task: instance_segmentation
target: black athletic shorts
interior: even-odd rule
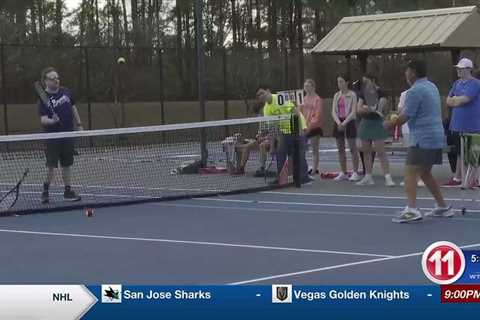
[[[442,149],[424,149],[417,147],[409,147],[407,152],[406,165],[425,167],[430,167],[434,165],[438,165],[442,164]]]
[[[74,141],[70,139],[62,139],[60,140],[51,140],[47,141],[46,146],[45,155],[46,153],[46,163],[47,167],[52,168],[57,168],[59,162],[62,167],[69,167],[73,165],[74,159]]]

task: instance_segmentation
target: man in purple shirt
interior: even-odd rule
[[[54,68],[50,67],[43,70],[41,79],[51,106],[46,105],[40,100],[38,107],[41,124],[46,133],[75,131],[73,129],[83,130],[79,115],[71,92],[66,88],[60,86],[60,79],[57,71]],[[62,172],[62,176],[65,187],[64,196],[64,201],[77,201],[81,200],[80,196],[75,193],[71,187],[71,167],[74,161],[74,142],[72,138],[46,140],[46,154],[47,176],[43,186],[41,201],[45,204],[49,202],[49,187],[54,178],[55,170],[60,162]]]
[[[455,81],[446,100],[446,105],[452,109],[452,113],[449,130],[455,134],[460,135],[463,133],[480,133],[480,81],[472,76],[473,64],[471,60],[467,58],[462,58],[455,67],[457,70],[457,74],[459,79]],[[446,185],[453,186],[457,186],[461,184],[461,166],[457,164],[455,176]],[[459,156],[460,150],[457,150],[458,154],[458,159],[457,163],[460,164]]]

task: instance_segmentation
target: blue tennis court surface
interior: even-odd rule
[[[151,284],[258,284],[281,283],[316,284],[429,284],[421,269],[420,259],[424,249],[433,242],[440,240],[451,241],[464,248],[479,249],[480,206],[470,200],[466,204],[470,211],[464,216],[457,212],[456,217],[445,219],[425,218],[422,222],[401,225],[392,223],[391,218],[405,206],[403,187],[385,188],[382,177],[376,176],[377,185],[373,187],[359,187],[347,182],[317,179],[312,185],[297,189],[286,189],[247,194],[123,206],[97,209],[91,219],[81,210],[0,218],[0,281],[4,283],[98,283]],[[448,202],[458,209],[462,206],[460,188],[441,188]],[[425,188],[419,188],[419,206],[425,211],[435,205]],[[400,182],[401,164],[393,164],[396,181]],[[445,165],[435,173],[442,178],[448,177],[448,169]],[[468,190],[464,197],[471,199],[476,193]],[[336,164],[324,163],[322,168],[335,168]]]

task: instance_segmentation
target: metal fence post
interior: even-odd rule
[[[4,43],[0,44],[0,48],[1,80],[2,84],[1,85],[2,89],[2,93],[4,120],[4,134],[7,135],[9,134],[8,119],[8,113],[7,98],[6,81],[5,70],[5,66]]]
[[[160,97],[160,101],[161,111],[160,109],[161,115],[161,123],[163,126],[166,122],[165,121],[165,115],[164,102],[165,98],[164,93],[164,84],[163,63],[163,49],[158,48],[158,54],[159,74],[159,78],[160,84],[159,82]]]
[[[283,51],[284,57],[284,89],[288,89],[289,87],[289,72],[288,49],[285,47]]]
[[[228,106],[229,108],[228,93],[227,70],[227,52],[225,48],[223,50],[223,87],[224,107],[224,120],[227,120],[229,117]],[[226,136],[230,135],[229,134],[229,129],[227,125],[225,128]]]
[[[203,0],[195,0],[195,23],[196,39],[197,61],[198,89],[198,93],[200,117],[200,121],[202,122],[206,120],[205,110],[206,108],[205,104],[206,96],[205,63],[204,41],[203,22]],[[203,127],[200,134],[201,159],[202,166],[206,166],[208,157],[207,145],[206,132]]]
[[[90,76],[89,63],[89,59],[88,48],[84,47],[85,68],[86,76],[86,88],[87,92],[86,94],[88,109],[88,125],[89,131],[93,129],[92,119],[91,100],[91,91]]]

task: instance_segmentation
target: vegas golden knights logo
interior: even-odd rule
[[[278,300],[283,301],[287,299],[288,297],[288,287],[282,286],[280,286],[276,288],[276,296]]]
[[[290,284],[276,284],[272,285],[272,303],[292,303],[292,285]]]

